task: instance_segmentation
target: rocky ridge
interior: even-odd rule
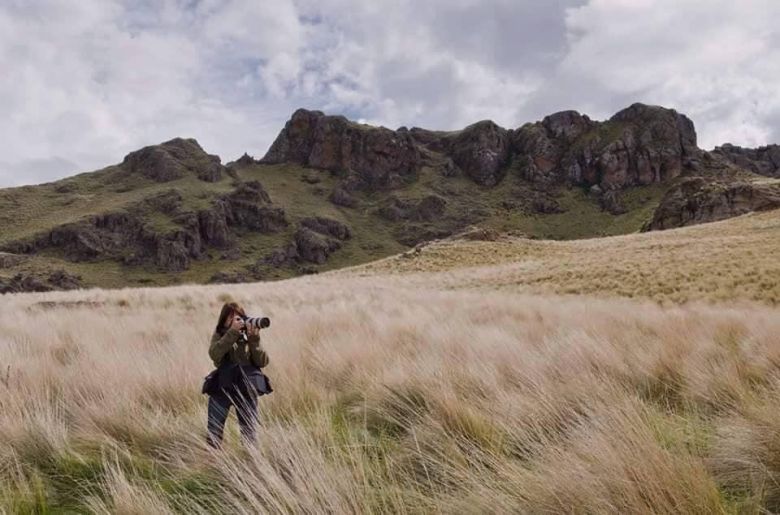
[[[729,161],[739,167],[753,172],[760,175],[771,177],[780,178],[780,145],[774,144],[753,149],[741,147],[729,144],[725,144],[714,149],[712,153],[722,156]]]
[[[188,269],[191,261],[203,259],[206,248],[226,249],[237,246],[230,229],[238,227],[262,233],[280,232],[288,225],[283,208],[272,206],[271,199],[258,182],[238,183],[233,191],[214,200],[211,207],[194,212],[182,208],[182,195],[177,189],[171,189],[120,210],[87,217],[76,222],[63,224],[33,238],[10,242],[2,247],[3,251],[16,254],[34,254],[46,249],[58,249],[69,261],[80,262],[113,259],[130,266],[152,265],[165,272],[178,272]],[[169,216],[173,224],[168,230],[162,231],[151,226],[144,219],[151,213],[163,213]]]
[[[615,114],[609,121],[597,122],[574,111],[563,111],[546,117],[540,122],[526,124],[516,129],[505,129],[488,120],[473,124],[458,132],[437,132],[418,128],[393,130],[355,124],[340,116],[328,116],[319,111],[297,110],[261,161],[268,164],[288,162],[347,174],[343,185],[347,190],[373,188],[392,189],[403,185],[403,178],[413,178],[426,163],[424,158],[434,152],[442,157],[442,175],[450,177],[461,173],[480,186],[495,186],[503,179],[513,161],[519,163],[524,177],[529,181],[542,184],[567,184],[589,187],[597,184],[602,191],[620,190],[633,186],[662,182],[677,177],[686,169],[695,167],[701,152],[696,145],[696,134],[692,121],[673,110],[640,104],[635,104]]]
[[[361,125],[351,122],[342,116],[326,116],[322,112],[299,109],[293,114],[260,163],[271,164],[288,162],[345,174],[344,187],[348,190],[361,189],[365,190],[386,189],[400,186],[405,180],[416,173],[420,165],[420,153],[407,131],[392,131],[386,128]]]
[[[20,239],[6,239],[0,246],[0,270],[6,273],[0,284],[7,291],[62,289],[83,285],[82,279],[65,271],[9,276],[28,255],[53,253],[68,261],[92,263],[108,260],[172,275],[192,269],[193,263],[218,259],[243,263],[211,275],[214,282],[236,282],[267,277],[268,270],[286,270],[293,274],[317,272],[342,247],[361,248],[369,255],[383,245],[364,241],[366,228],[354,231],[352,215],[406,247],[455,234],[492,216],[520,216],[539,220],[564,214],[572,205],[561,200],[567,191],[580,190],[583,198],[609,216],[630,216],[637,203],[629,201],[633,188],[655,185],[662,194],[642,230],[658,230],[723,219],[748,212],[780,207],[780,152],[777,144],[750,150],[726,144],[709,153],[697,147],[694,124],[684,115],[663,107],[635,104],[600,122],[575,111],[562,111],[510,130],[485,119],[458,131],[432,131],[415,127],[394,130],[355,123],[343,117],[300,109],[294,113],[263,158],[257,161],[247,154],[223,166],[219,157],[206,153],[195,140],[178,138],[132,152],[113,168],[106,180],[139,178],[114,188],[115,193],[153,183],[155,192],[113,209],[89,214]],[[292,218],[284,208],[298,200],[288,195],[274,203],[278,190],[265,188],[264,169],[291,170],[289,181],[299,181],[330,207],[320,210],[315,203],[304,212],[297,205]],[[58,183],[53,189],[60,195],[81,196],[76,180]],[[241,238],[251,234],[266,235],[272,242],[246,248]],[[244,264],[252,252],[258,252],[252,264]]]

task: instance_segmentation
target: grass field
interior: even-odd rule
[[[422,248],[344,271],[345,275],[401,274],[405,281],[435,282],[443,287],[510,291],[530,293],[583,294],[642,298],[675,303],[700,300],[717,301],[756,301],[773,305],[780,302],[780,210],[763,213],[755,213],[729,220],[678,229],[572,241],[538,240],[503,236],[494,241],[468,241],[453,239],[435,242]]]
[[[679,230],[568,242],[506,238],[491,242],[447,241],[361,267],[270,283],[26,294],[0,297],[0,512],[192,513],[766,513],[780,510],[780,314],[777,305],[779,211]],[[205,398],[199,394],[200,382],[211,366],[205,349],[222,302],[231,297],[274,320],[264,336],[275,393],[261,400],[260,438],[256,447],[242,448],[232,415],[225,450],[217,453],[204,445]]]

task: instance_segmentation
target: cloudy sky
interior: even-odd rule
[[[452,130],[487,117],[506,127],[515,127],[561,109],[575,109],[601,120],[635,101],[674,107],[695,121],[701,146],[708,148],[727,141],[751,147],[780,140],[780,2],[774,0],[269,0],[1,0],[0,9],[0,187],[43,182],[116,163],[129,151],[178,136],[195,137],[206,150],[229,162],[245,152],[260,157],[296,107],[314,108],[393,128],[403,125]]]

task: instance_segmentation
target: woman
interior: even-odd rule
[[[224,427],[230,407],[235,405],[241,433],[245,441],[254,442],[257,417],[257,395],[271,392],[260,369],[268,364],[269,358],[260,343],[259,328],[250,326],[246,328],[242,319],[245,315],[245,310],[234,301],[223,305],[209,348],[209,355],[217,368],[215,388],[209,393],[208,414],[208,443],[214,447],[220,447],[223,435]]]

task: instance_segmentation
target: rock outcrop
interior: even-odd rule
[[[234,161],[227,163],[225,167],[231,168],[236,167],[240,168],[252,165],[258,163],[255,159],[247,153],[245,152],[240,158]]]
[[[0,294],[10,293],[33,292],[43,292],[55,290],[69,290],[81,288],[83,285],[81,276],[71,274],[60,269],[47,274],[46,273],[30,274],[19,273],[9,278],[0,277]]]
[[[543,186],[566,183],[584,186],[598,185],[604,190],[616,190],[666,181],[679,176],[686,167],[692,167],[701,151],[696,146],[696,135],[692,122],[674,110],[634,103],[605,122],[596,122],[575,111],[564,111],[545,117],[542,121],[525,125],[515,130],[503,129],[490,120],[478,122],[459,131],[448,132],[401,128],[396,131],[352,123],[342,116],[327,116],[318,111],[297,110],[261,162],[266,163],[290,162],[346,174],[343,184],[347,189],[390,189],[404,184],[404,179],[413,179],[423,164],[439,169],[442,176],[451,178],[460,172],[481,186],[494,186],[501,182],[512,163],[516,163],[523,178]]]
[[[411,137],[404,131],[395,131],[382,127],[373,127],[354,123],[341,116],[328,116],[319,111],[300,109],[294,113],[261,161],[267,164],[290,162],[325,170],[346,174],[345,186],[349,189],[381,190],[400,186],[406,178],[415,176],[420,166],[420,154]]]
[[[263,233],[271,233],[280,231],[288,225],[283,208],[272,206],[269,195],[257,180],[244,183],[240,183],[235,190],[216,201],[214,208],[216,213],[220,216],[224,215],[225,225],[230,226],[237,226]]]
[[[293,240],[286,246],[276,249],[270,253],[264,258],[263,263],[278,267],[307,262],[320,265],[325,263],[330,255],[342,246],[342,242],[351,238],[352,234],[348,226],[341,222],[324,217],[314,217],[301,220],[293,236]]]
[[[478,184],[485,186],[494,186],[501,180],[506,171],[510,153],[510,140],[511,132],[500,127],[491,121],[487,120],[470,125],[448,140],[448,153],[457,167]]]
[[[358,199],[341,187],[336,187],[331,193],[328,198],[332,203],[338,206],[344,207],[353,208],[357,207],[358,203]]]
[[[222,177],[222,172],[226,169],[221,164],[219,156],[207,154],[194,139],[176,138],[158,145],[147,146],[137,151],[132,152],[125,157],[120,167],[129,173],[143,176],[157,182],[166,182],[182,178],[189,174],[193,174],[200,179],[209,182],[218,182]]]
[[[415,127],[409,131],[414,141],[428,151],[440,153],[447,157],[439,165],[442,177],[453,177],[460,171],[476,183],[485,186],[495,186],[505,175],[510,156],[512,131],[504,129],[488,119],[468,126],[462,130],[453,132],[431,131]]]
[[[346,224],[326,217],[317,216],[302,219],[299,223],[300,227],[304,227],[323,235],[330,236],[339,240],[346,240],[351,238],[352,234],[350,229]]]
[[[183,210],[181,193],[174,189],[151,196],[123,210],[89,216],[79,221],[60,225],[34,238],[6,243],[1,249],[15,254],[32,254],[47,248],[58,249],[67,259],[78,262],[111,259],[130,265],[151,264],[166,272],[179,272],[189,268],[192,260],[204,259],[206,248],[229,249],[237,243],[230,228],[239,228],[262,233],[274,233],[282,230],[288,225],[283,208],[272,206],[270,198],[259,182],[252,181],[238,184],[234,190],[215,199],[210,207],[196,212]],[[147,220],[158,213],[165,215],[169,225],[165,228],[156,227]]]
[[[753,149],[741,147],[729,144],[725,144],[719,147],[715,147],[712,153],[722,156],[732,163],[739,167],[753,172],[762,175],[770,177],[780,177],[780,145],[774,144]]]
[[[668,191],[655,211],[652,219],[642,230],[659,230],[716,221],[752,212],[780,208],[780,185],[772,185],[752,183],[742,181],[734,182],[711,181],[702,177],[692,177],[681,181]]]
[[[566,111],[546,117],[543,121],[521,127],[514,133],[514,149],[520,163],[523,176],[530,181],[541,183],[567,182],[587,187],[597,185],[604,191],[662,182],[678,177],[700,152],[696,145],[696,135],[693,124],[689,119],[673,110],[641,104],[635,104],[616,114],[606,122],[593,122],[588,117],[572,111]]]
[[[417,201],[407,199],[403,199],[393,196],[389,198],[387,203],[376,211],[378,215],[386,220],[395,222],[400,220],[423,221],[431,221],[443,215],[447,204],[445,199],[436,195],[428,195]]]

